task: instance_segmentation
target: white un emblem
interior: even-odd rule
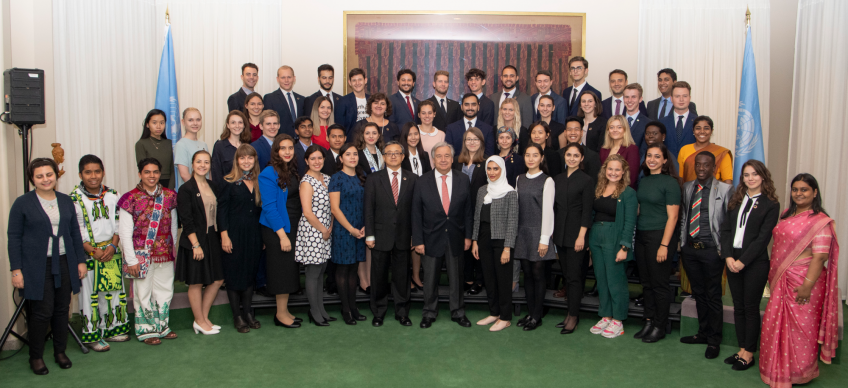
[[[754,150],[755,146],[758,142],[758,135],[755,130],[753,117],[749,111],[744,107],[744,103],[740,101],[738,113],[738,120],[736,147],[736,156],[737,158],[750,153]]]

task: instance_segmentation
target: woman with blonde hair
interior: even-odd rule
[[[514,151],[522,155],[529,139],[529,134],[526,129],[521,124],[521,116],[518,101],[513,98],[505,98],[500,107],[500,114],[498,114],[497,121],[496,132],[499,132],[503,128],[511,129],[514,133],[518,141],[515,145]]]
[[[616,154],[620,155],[632,168],[629,169],[629,184],[635,191],[638,180],[640,156],[639,148],[631,136],[629,124],[623,115],[616,115],[607,120],[605,137],[599,153],[602,164],[611,155]]]
[[[174,163],[178,171],[175,188],[178,190],[180,186],[192,178],[193,173],[192,160],[195,153],[201,150],[208,151],[208,147],[205,142],[198,139],[198,134],[202,127],[202,117],[200,111],[196,108],[190,107],[183,110],[181,123],[185,131],[182,138],[178,141],[174,147]]]
[[[233,110],[227,115],[222,133],[219,140],[217,140],[213,146],[212,157],[212,166],[210,172],[211,180],[219,185],[223,183],[224,175],[228,174],[232,168],[234,160],[234,156],[239,146],[243,144],[250,144],[251,140],[251,135],[247,128],[248,118],[240,111]]]
[[[328,150],[330,149],[330,146],[327,135],[329,126],[334,125],[334,107],[329,97],[321,96],[314,101],[310,117],[313,123],[313,131],[312,142],[321,146]]]

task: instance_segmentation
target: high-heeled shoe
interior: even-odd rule
[[[316,326],[323,327],[330,326],[328,322],[326,321],[319,322],[312,316],[311,312],[312,311],[308,312],[308,318],[310,323],[314,323]]]
[[[280,326],[286,328],[300,328],[301,326],[300,322],[295,321],[290,325],[285,324],[280,321],[275,315],[274,318],[274,323],[276,326]]]
[[[195,322],[193,322],[193,328],[195,333],[198,334],[199,332],[205,335],[211,335],[218,334],[220,331],[218,329],[204,330],[200,325]]]
[[[560,333],[563,334],[573,334],[576,328],[579,323],[579,317],[576,317],[568,316],[564,322],[565,324],[562,329]],[[568,330],[568,327],[572,320],[573,320],[574,323],[572,328]]]
[[[351,313],[343,313],[342,318],[345,324],[350,325],[356,325],[357,323],[357,321],[356,321]]]

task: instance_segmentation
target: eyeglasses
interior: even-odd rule
[[[466,143],[479,143],[480,141],[479,139],[473,138],[468,138],[467,140],[466,138]]]
[[[387,152],[383,154],[389,157],[396,157],[401,156],[404,154],[401,152]]]
[[[570,67],[570,71],[579,71],[584,70],[584,68],[583,66],[579,66],[577,67]]]

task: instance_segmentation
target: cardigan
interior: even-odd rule
[[[178,193],[177,206],[177,210],[182,227],[183,228],[179,242],[179,246],[187,249],[191,249],[192,245],[188,236],[193,233],[196,235],[198,243],[204,251],[205,257],[211,257],[207,240],[208,234],[206,211],[204,203],[195,177],[193,175],[191,179],[182,185]],[[214,194],[217,196],[216,184],[208,179],[207,183]]]
[[[638,204],[636,193],[633,189],[628,186],[621,194],[617,200],[615,221],[614,226],[617,235],[616,240],[620,242],[617,244],[629,248],[626,261],[630,261],[634,259],[633,244],[636,227]]]
[[[514,248],[517,234],[518,220],[518,193],[514,190],[507,193],[504,197],[493,199],[491,205],[491,240],[503,239],[505,247]],[[484,198],[488,192],[488,184],[481,187],[477,194],[474,218],[472,240],[477,241],[481,220],[481,211],[483,204]]]

